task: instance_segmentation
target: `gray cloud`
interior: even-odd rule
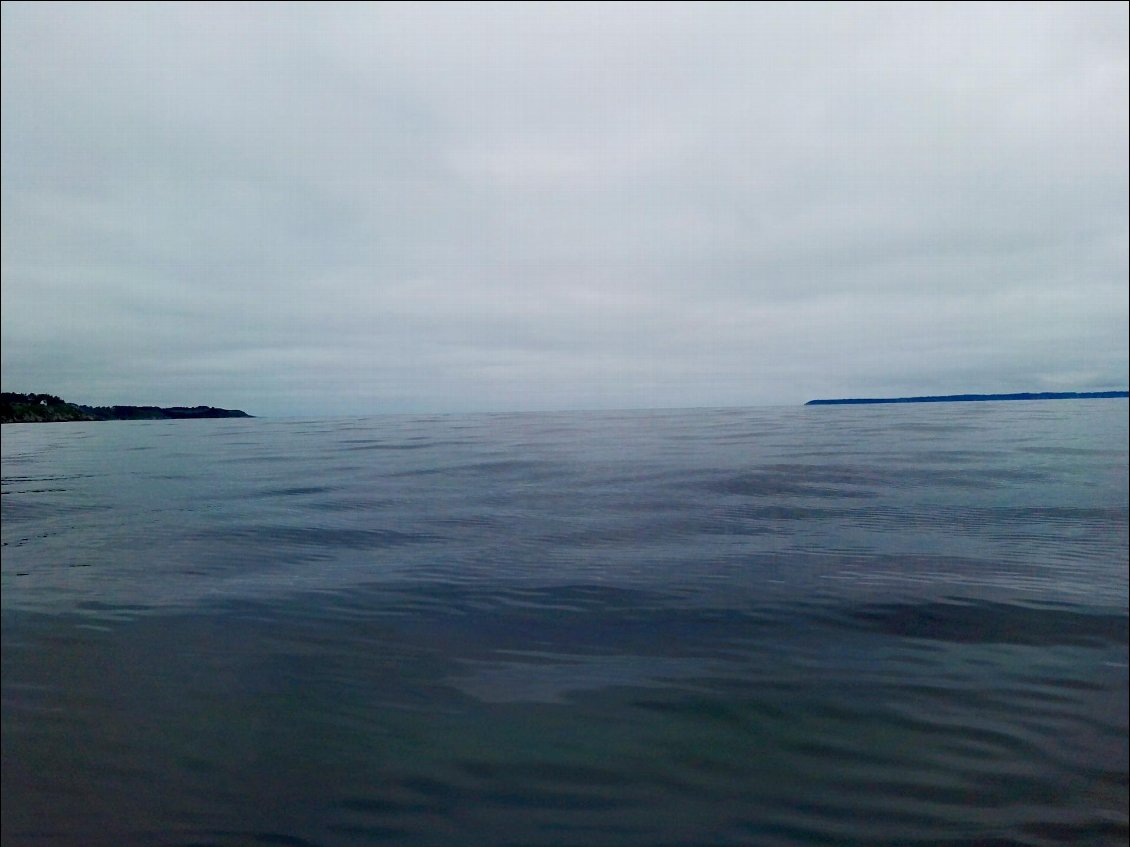
[[[250,4],[8,4],[3,7],[3,387],[47,391],[80,401],[235,405],[260,414],[789,403],[826,395],[1118,388],[1127,386],[1128,156],[1127,5],[631,4]]]

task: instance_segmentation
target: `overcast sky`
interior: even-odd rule
[[[632,4],[3,4],[2,377],[4,390],[49,392],[82,403],[212,404],[264,415],[789,404],[819,397],[1127,388],[1128,370],[1128,4]]]

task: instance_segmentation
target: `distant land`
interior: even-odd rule
[[[1130,391],[1118,391],[1086,392],[1054,392],[999,394],[971,394],[885,398],[818,399],[809,401],[804,405],[844,405],[910,403],[976,402],[987,401],[1092,399],[1130,398]]]
[[[188,419],[211,418],[248,418],[252,416],[240,410],[231,410],[207,406],[185,407],[169,407],[117,405],[96,407],[70,403],[54,395],[1,392],[0,397],[0,423],[54,422],[77,421]]]

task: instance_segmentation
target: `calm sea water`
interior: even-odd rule
[[[1125,844],[1128,832],[1128,498],[1126,401],[1106,401],[303,420],[221,420],[10,425],[3,428],[2,684],[4,845],[978,845]]]

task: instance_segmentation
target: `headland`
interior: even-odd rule
[[[0,394],[0,423],[62,422],[73,421],[201,419],[199,418],[247,418],[254,417],[243,411],[206,406],[184,407],[167,407],[120,405],[110,406],[91,406],[67,402],[54,395],[4,392]]]

